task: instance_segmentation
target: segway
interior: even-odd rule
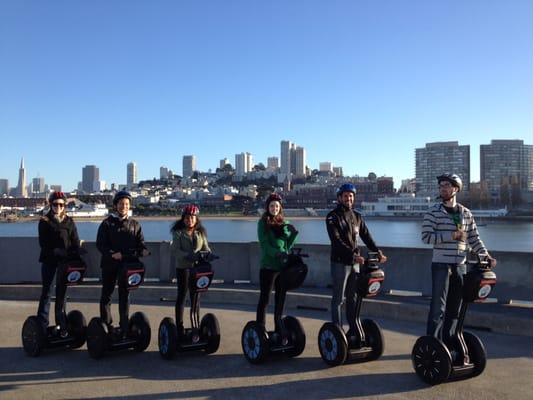
[[[380,290],[385,276],[384,272],[379,266],[379,255],[375,252],[369,252],[364,264],[360,266],[360,273],[357,279],[355,310],[355,322],[356,330],[345,332],[342,327],[331,322],[325,323],[321,328],[318,335],[318,346],[322,358],[329,366],[335,366],[350,362],[359,362],[377,360],[384,352],[384,337],[381,329],[375,321],[370,319],[360,319],[360,313],[364,297],[375,296]]]
[[[129,319],[127,333],[122,332],[119,326],[109,326],[99,317],[92,318],[87,329],[87,347],[90,356],[95,359],[100,359],[107,352],[131,349],[137,352],[142,352],[149,346],[151,338],[151,330],[148,318],[143,312],[135,312]],[[119,279],[121,279],[129,291],[139,288],[144,280],[145,269],[144,264],[140,261],[141,251],[135,250],[123,254]]]
[[[290,316],[286,316],[281,320],[284,331],[284,336],[282,332],[272,331],[267,331],[265,326],[255,321],[249,321],[245,326],[242,332],[241,341],[242,349],[245,357],[251,364],[259,364],[264,362],[270,356],[285,356],[290,358],[299,356],[304,351],[306,342],[306,336],[303,327],[297,318]],[[309,256],[302,253],[300,248],[293,248],[288,256],[287,265],[282,271],[277,279],[281,279],[282,284],[285,290],[292,290],[301,286],[307,274],[308,268],[301,258]]]
[[[464,278],[463,295],[463,301],[460,309],[456,331],[448,344],[434,336],[422,336],[416,341],[411,354],[413,367],[417,375],[425,382],[431,385],[435,385],[449,380],[464,379],[478,376],[484,371],[486,364],[486,351],[482,342],[475,334],[462,330],[468,304],[472,302],[482,302],[488,297],[496,283],[496,274],[491,270],[489,261],[486,256],[478,256],[478,260],[474,261],[475,266],[468,271]]]
[[[170,359],[174,358],[177,352],[203,351],[207,354],[215,353],[218,350],[220,342],[220,330],[218,321],[215,315],[211,313],[206,314],[200,322],[199,310],[200,312],[199,299],[200,293],[206,292],[211,284],[214,273],[211,265],[211,261],[220,258],[207,251],[202,251],[197,253],[193,268],[191,272],[192,276],[189,288],[192,297],[190,317],[191,321],[191,327],[184,330],[183,335],[178,335],[177,327],[173,318],[167,317],[162,320],[159,327],[158,342],[160,355],[165,359]]]
[[[31,316],[26,319],[23,325],[21,336],[24,350],[29,355],[35,357],[39,356],[44,349],[75,349],[81,347],[85,343],[87,326],[85,318],[81,312],[77,310],[73,310],[67,314],[66,318],[67,324],[67,328],[66,336],[61,334],[60,325],[49,326],[45,328],[37,316]],[[56,280],[56,285],[74,286],[80,284],[83,280],[86,269],[86,265],[81,258],[82,250],[80,249],[73,252],[68,253],[63,257],[59,257]]]

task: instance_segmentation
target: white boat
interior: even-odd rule
[[[416,217],[424,215],[434,203],[430,197],[417,197],[411,193],[406,193],[396,197],[388,197],[378,198],[378,201],[374,202],[369,202],[363,201],[361,205],[361,211],[366,216],[382,216],[386,217],[393,216],[412,216]]]
[[[109,212],[105,204],[88,204],[79,202],[74,205],[70,206],[70,202],[66,211],[67,215],[71,217],[83,217],[87,218],[94,217],[103,217],[107,216]]]

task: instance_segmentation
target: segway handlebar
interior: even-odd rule
[[[198,251],[194,256],[194,261],[197,262],[210,262],[220,258],[220,257],[216,255],[209,251]]]
[[[475,258],[469,258],[467,262],[474,265],[478,268],[482,270],[491,270],[490,259],[489,261],[489,256],[485,254],[477,254],[476,253]]]
[[[292,255],[301,257],[305,258],[309,257],[309,255],[305,253],[302,253],[302,248],[292,248],[289,254]]]

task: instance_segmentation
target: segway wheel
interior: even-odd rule
[[[304,351],[306,343],[306,337],[305,332],[299,320],[291,316],[286,316],[282,321],[283,325],[290,335],[291,341],[293,345],[293,349],[289,350],[286,354],[290,357],[297,357]]]
[[[74,338],[74,342],[69,346],[73,349],[79,348],[84,344],[86,340],[87,330],[87,325],[86,320],[82,313],[78,310],[74,310],[69,312],[67,316],[67,328],[70,335]]]
[[[346,337],[342,329],[334,323],[328,322],[323,325],[320,330],[318,336],[318,340],[319,350],[322,358],[329,366],[337,366],[345,363],[348,353],[348,345]]]
[[[136,339],[137,343],[133,346],[134,350],[138,352],[142,352],[149,346],[151,339],[151,330],[148,318],[144,313],[140,312],[136,312],[130,317],[128,329],[129,336]]]
[[[42,325],[39,320],[36,316],[31,316],[26,319],[23,325],[22,332],[21,334],[23,347],[26,353],[30,356],[35,357],[39,356],[42,350],[46,344],[46,333]]]
[[[178,341],[177,336],[177,327],[172,318],[167,317],[162,320],[159,327],[158,336],[158,340],[159,352],[161,356],[165,359],[170,359],[174,358],[176,354]]]
[[[467,346],[470,359],[470,362],[474,364],[474,368],[471,377],[475,377],[481,374],[484,370],[486,366],[487,357],[485,348],[481,340],[474,334],[470,332],[464,331],[463,333],[463,337]]]
[[[264,362],[269,351],[269,347],[267,333],[264,326],[255,321],[251,321],[246,324],[243,330],[241,338],[241,344],[245,358],[252,364],[259,364]]]
[[[207,346],[204,351],[208,354],[214,353],[218,350],[220,343],[220,329],[218,321],[215,315],[211,313],[204,315],[201,321],[200,328],[200,334],[203,339],[207,341]]]
[[[372,348],[371,352],[367,359],[371,361],[380,358],[384,351],[384,337],[381,329],[377,323],[373,320],[369,319],[364,319],[362,322],[363,331],[364,331],[368,346]]]
[[[109,334],[107,325],[103,322],[101,318],[96,317],[91,319],[87,328],[87,348],[90,356],[94,359],[98,359],[102,358],[107,348],[108,344],[108,334]]]
[[[414,369],[418,376],[425,382],[431,385],[440,384],[448,379],[452,370],[452,359],[449,351],[441,341],[432,336],[423,336],[417,340],[413,348],[411,357]]]

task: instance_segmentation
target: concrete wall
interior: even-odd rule
[[[404,290],[420,292],[426,295],[431,294],[431,249],[413,248],[383,248],[390,261],[383,266],[386,273],[385,290]],[[0,283],[40,283],[39,245],[37,238],[5,238],[0,238]],[[502,301],[511,299],[533,301],[533,253],[513,252],[493,252],[498,261],[498,265],[495,271],[498,277],[498,282],[492,295]],[[259,249],[257,241],[249,243],[210,243],[215,254],[219,255],[220,259],[214,262],[215,278],[230,282],[237,280],[248,280],[257,285],[259,276]],[[329,262],[329,245],[300,245],[309,256],[306,260],[309,267],[309,273],[305,283],[306,286],[326,287],[330,283]],[[148,242],[148,247],[152,254],[144,259],[147,270],[146,278],[155,278],[167,283],[176,276],[170,256],[169,243],[165,242]],[[100,256],[93,242],[85,242],[84,247],[89,251],[85,257],[89,268],[85,277],[92,278],[100,278]]]

